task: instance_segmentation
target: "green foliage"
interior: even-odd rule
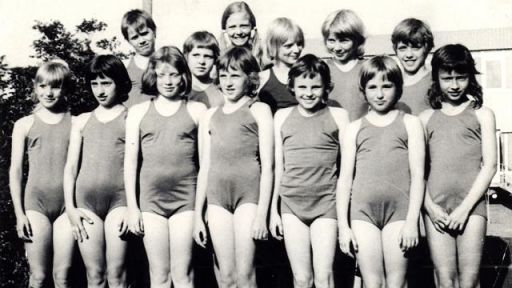
[[[15,219],[8,187],[8,171],[10,163],[11,139],[12,129],[15,121],[22,117],[30,114],[34,105],[31,99],[31,95],[33,86],[32,82],[38,67],[19,67],[9,68],[5,63],[5,56],[0,56],[0,114],[2,118],[0,122],[0,238],[0,287],[28,287],[28,267],[24,255],[23,244],[17,237],[15,229]],[[37,21],[33,28],[42,35],[33,42],[34,53],[32,57],[42,61],[59,58],[67,62],[74,74],[75,86],[72,92],[67,96],[71,112],[75,115],[91,110],[97,105],[85,79],[85,72],[88,64],[94,56],[93,47],[105,50],[123,59],[127,57],[116,50],[119,44],[116,38],[99,40],[92,43],[91,36],[95,33],[103,31],[108,26],[103,22],[94,19],[90,20],[83,20],[76,28],[74,32],[69,32],[60,21],[53,21],[46,23]]]

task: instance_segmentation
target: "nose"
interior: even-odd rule
[[[413,56],[412,52],[412,48],[411,47],[407,47],[405,53],[405,57],[408,58],[412,58]]]
[[[378,100],[383,99],[384,95],[383,91],[381,90],[383,89],[377,89],[376,91],[376,95],[375,95]]]
[[[459,90],[460,86],[458,80],[454,78],[455,79],[451,79],[449,88],[452,90],[456,90],[455,91]]]

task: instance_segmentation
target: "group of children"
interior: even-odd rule
[[[412,18],[402,21],[392,33],[392,44],[399,61],[383,55],[363,60],[365,38],[362,20],[351,10],[339,10],[329,15],[321,27],[324,40],[332,59],[324,61],[311,54],[301,56],[305,40],[301,28],[288,18],[278,18],[270,24],[263,50],[252,11],[245,2],[230,3],[222,16],[221,46],[210,32],[194,32],[185,42],[182,52],[172,45],[155,49],[156,25],[147,13],[135,9],[124,14],[121,32],[136,51],[127,64],[112,55],[97,55],[88,66],[87,80],[99,106],[93,111],[72,117],[67,109],[66,96],[72,83],[70,69],[59,59],[42,64],[34,79],[34,96],[38,103],[32,114],[17,121],[13,130],[10,181],[18,234],[24,240],[31,272],[30,287],[42,287],[52,271],[55,287],[68,287],[68,276],[74,247],[77,242],[86,268],[88,287],[127,287],[125,260],[127,253],[126,233],[142,236],[149,263],[151,287],[194,287],[192,263],[194,241],[203,248],[211,240],[215,256],[217,282],[220,287],[256,287],[254,260],[257,240],[284,239],[296,287],[334,287],[333,264],[337,244],[343,253],[357,257],[365,287],[405,287],[408,257],[418,243],[420,212],[424,207],[424,224],[439,287],[474,287],[478,281],[482,247],[486,229],[486,211],[483,196],[496,170],[495,120],[492,111],[482,105],[482,90],[476,80],[475,62],[467,48],[459,44],[443,46],[434,52],[430,72],[425,60],[434,45],[432,33],[424,22]],[[22,188],[23,153],[28,152],[29,172],[26,186]]]

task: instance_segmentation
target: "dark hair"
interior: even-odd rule
[[[246,92],[248,96],[253,97],[257,96],[257,90],[259,86],[259,74],[260,70],[258,62],[255,58],[247,48],[239,47],[233,47],[222,55],[217,61],[216,66],[218,73],[222,70],[226,71],[230,69],[241,71],[248,76],[249,80]],[[219,85],[219,80],[218,77],[215,81],[216,84]]]
[[[181,74],[182,80],[182,84],[179,91],[180,95],[184,97],[190,93],[192,80],[191,79],[191,74],[186,60],[184,56],[176,46],[163,46],[150,56],[148,65],[142,77],[142,92],[149,95],[158,95],[157,85],[156,84],[157,76],[155,70],[156,66],[160,63],[168,64],[176,68],[177,72]]]
[[[187,57],[191,50],[195,48],[200,48],[212,50],[215,61],[220,55],[220,50],[219,45],[214,35],[207,31],[196,31],[186,39],[183,45],[183,54]]]
[[[128,99],[128,94],[132,88],[132,83],[125,67],[120,59],[113,55],[109,54],[110,55],[99,55],[95,56],[89,64],[85,74],[87,82],[91,83],[90,82],[98,77],[103,78],[107,77],[112,79],[116,86],[116,94],[117,100],[121,103]]]
[[[152,30],[156,35],[156,26],[150,14],[145,11],[139,9],[135,9],[129,11],[125,13],[122,19],[121,28],[122,33],[125,39],[128,40],[128,28],[134,26],[135,31],[140,31],[146,27]]]
[[[454,71],[463,74],[468,74],[469,83],[465,93],[471,95],[474,99],[473,108],[480,108],[483,103],[483,97],[482,88],[476,80],[476,75],[480,74],[476,69],[474,60],[468,48],[460,44],[449,44],[440,48],[435,51],[431,62],[432,70],[432,85],[429,91],[428,96],[431,107],[435,109],[441,109],[444,97],[439,84],[439,71],[442,70],[448,72]]]
[[[403,42],[405,44],[409,44],[413,46],[425,46],[426,50],[426,54],[428,54],[434,46],[434,40],[432,32],[430,28],[427,24],[420,20],[413,18],[408,18],[401,21],[394,29],[392,34],[391,39],[393,45],[393,49],[396,50],[399,42]]]
[[[295,96],[294,88],[295,80],[298,77],[302,75],[311,79],[315,77],[316,75],[320,75],[321,80],[325,88],[325,95],[323,95],[324,100],[327,100],[328,95],[331,91],[333,87],[331,80],[330,70],[327,64],[322,60],[312,54],[306,54],[298,59],[292,66],[288,74],[288,89],[291,94]]]
[[[379,55],[380,56],[375,56],[369,59],[364,62],[360,71],[359,89],[366,97],[365,93],[365,89],[368,82],[376,76],[377,74],[382,73],[386,79],[394,84],[396,89],[396,96],[395,103],[401,98],[403,90],[403,76],[400,68],[396,61],[389,56]]]

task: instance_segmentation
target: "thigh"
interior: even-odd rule
[[[388,285],[391,287],[402,287],[405,280],[407,269],[408,259],[406,258],[404,253],[401,249],[399,243],[399,237],[405,221],[397,221],[387,224],[382,231],[382,243],[386,276],[389,284],[390,280],[394,285]]]
[[[125,217],[126,211],[126,206],[121,206],[123,207],[118,207],[110,211],[107,215],[105,219],[104,229],[106,245],[106,259],[108,266],[122,266],[125,261],[127,253],[127,248],[128,242],[122,237],[119,232],[121,224]]]
[[[170,245],[170,252],[171,266],[176,268],[183,269],[188,271],[190,268],[192,258],[193,238],[194,211],[186,211],[173,215],[168,221]]]
[[[47,217],[39,212],[31,210],[26,211],[26,215],[31,225],[32,233],[31,241],[25,241],[25,248],[29,265],[31,270],[47,273],[50,271],[50,267],[52,260],[52,244],[53,240],[52,229],[52,224]]]
[[[358,245],[358,250],[356,256],[364,282],[372,283],[372,288],[377,283],[381,285],[385,284],[384,279],[385,274],[384,265],[384,258],[382,244],[382,239],[381,230],[371,223],[360,220],[351,220],[351,226]]]
[[[170,253],[170,245],[169,236],[168,219],[162,216],[149,212],[142,212],[142,214],[144,225],[144,235],[143,240],[150,268],[153,271],[170,271],[170,261],[169,257]]]
[[[318,218],[310,225],[310,235],[313,254],[313,263],[314,271],[331,271],[333,267],[337,243],[337,222],[335,219],[323,218]]]
[[[69,219],[65,213],[56,219],[56,220],[53,224],[53,239],[54,255],[53,266],[55,271],[60,271],[63,269],[68,269],[72,266],[73,258],[74,250],[75,252],[76,242],[72,233],[72,228]]]
[[[234,217],[234,221],[235,253],[237,269],[242,272],[246,272],[254,269],[254,258],[256,247],[254,239],[252,237],[252,225],[256,215],[257,209],[257,205],[252,203],[246,203],[241,205],[235,210]]]
[[[452,274],[457,273],[457,246],[455,238],[447,232],[442,233],[437,230],[429,217],[425,215],[424,220],[427,239],[431,256],[435,269],[438,282],[441,276],[450,278]]]
[[[475,215],[470,216],[462,234],[457,237],[457,245],[458,269],[460,276],[460,280],[465,283],[478,281],[479,272],[486,230],[486,220],[484,217]]]
[[[84,228],[88,234],[88,238],[84,238],[83,241],[78,243],[79,248],[81,253],[84,264],[87,269],[95,267],[105,267],[105,244],[104,223],[102,219],[97,215],[91,211],[83,208],[79,208],[82,212],[88,216],[93,222],[93,224],[90,224],[86,221],[83,222]]]
[[[208,205],[208,224],[214,250],[219,268],[219,273],[225,275],[235,273],[236,271],[235,243],[234,228],[234,215],[222,207],[215,205]]]
[[[311,249],[310,228],[301,221],[295,215],[288,213],[283,213],[282,218],[284,237],[285,248],[288,256],[293,273],[299,275],[304,275],[312,277],[313,271]]]

